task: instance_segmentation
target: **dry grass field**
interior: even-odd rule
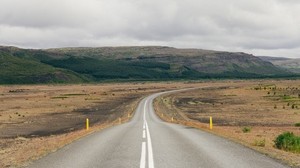
[[[183,88],[203,88],[163,96],[155,100],[155,106],[158,115],[169,122],[173,116],[174,122],[208,130],[208,117],[212,115],[214,122],[214,128],[212,132],[226,137],[293,165],[300,165],[300,155],[280,150],[273,147],[273,139],[284,131],[291,131],[300,136],[300,128],[293,125],[300,122],[300,99],[298,95],[300,91],[300,81],[204,81],[202,82],[178,82],[103,84],[87,85],[22,85],[0,86],[0,167],[19,167],[48,154],[86,135],[117,124],[128,121],[133,114],[136,106],[141,99],[149,94],[166,90],[173,90]],[[91,127],[89,131],[85,130],[85,118],[89,118]],[[242,131],[246,128],[251,129],[246,134]]]
[[[122,122],[126,122],[133,114],[134,110],[140,99],[152,93],[161,91],[187,87],[195,87],[198,83],[123,83],[121,84],[76,85],[22,85],[0,86],[0,162],[0,167],[18,167],[47,154],[54,151],[75,140],[90,133],[116,124],[120,124],[119,119],[120,117]],[[89,118],[91,129],[88,131],[84,131],[86,118]]]
[[[296,123],[300,123],[300,81],[288,81],[290,80],[280,81],[265,80],[263,81],[253,81],[225,82],[217,87],[216,83],[204,88],[176,93],[162,96],[155,101],[155,107],[159,116],[165,120],[172,122],[173,117],[173,122],[187,125],[188,126],[200,128],[236,141],[286,163],[294,167],[300,167],[300,153],[288,152],[274,148],[274,141],[279,134],[287,131],[292,132],[296,135],[300,136],[300,127],[295,126]],[[212,116],[214,125],[212,130],[209,130],[209,117]]]

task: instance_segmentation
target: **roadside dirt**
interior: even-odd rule
[[[189,87],[196,87],[198,83],[183,82],[168,83],[133,83],[111,84],[87,85],[24,85],[0,86],[0,167],[19,167],[48,154],[78,139],[91,133],[120,123],[119,119],[123,122],[127,121],[131,118],[138,103],[142,98],[152,93],[167,90]],[[91,127],[89,131],[85,131],[85,118],[89,118]]]
[[[174,94],[164,95],[156,99],[154,104],[157,114],[164,120],[202,129],[225,137],[268,155],[276,159],[278,159],[294,167],[300,167],[300,154],[279,150],[274,147],[274,139],[281,133],[288,131],[300,136],[300,128],[294,125],[300,122],[300,81],[291,81],[287,80],[283,81],[278,81],[266,80],[264,81],[242,81],[233,83],[225,82],[221,85],[213,84],[208,87],[200,89],[186,91]],[[212,116],[214,125],[213,130],[209,130],[209,117]],[[248,132],[242,131],[246,129],[250,129]]]

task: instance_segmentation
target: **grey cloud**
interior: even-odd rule
[[[30,1],[10,0],[4,0],[0,2],[0,23],[5,24],[10,26],[31,27],[43,28],[54,27],[67,27],[79,25],[80,22],[85,21],[80,14],[76,12],[76,9],[70,9],[70,5],[71,1],[70,0],[68,5],[67,1],[62,1],[54,0],[50,1],[28,0]],[[79,8],[76,5],[75,8]]]
[[[22,47],[42,48],[72,46],[147,45],[168,45],[176,47],[197,48],[250,52],[254,54],[269,54],[274,55],[286,53],[286,56],[295,57],[299,56],[300,36],[300,2],[296,0],[267,0],[263,1],[257,0],[248,1],[244,0],[216,0],[212,1],[202,0],[108,0],[26,0],[0,0],[0,45],[16,45]]]

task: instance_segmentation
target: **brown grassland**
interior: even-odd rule
[[[192,127],[199,128],[230,139],[281,161],[293,167],[300,167],[300,153],[293,153],[274,148],[274,139],[280,134],[287,131],[292,132],[296,135],[300,136],[300,127],[296,127],[295,124],[300,122],[300,80],[283,80],[279,81],[267,80],[260,81],[247,81],[225,82],[219,86],[212,84],[207,87],[164,95],[156,99],[154,105],[157,113],[163,120],[171,122],[178,123]],[[209,130],[209,119],[210,115],[213,119],[213,129]]]
[[[300,136],[300,128],[293,125],[300,122],[300,81],[290,81],[254,80],[252,81],[213,81],[191,82],[159,82],[108,84],[80,85],[22,85],[0,86],[0,167],[21,167],[66,145],[82,137],[105,128],[128,121],[133,114],[139,100],[152,93],[168,90],[172,90],[184,88],[199,88],[194,90],[190,90],[162,96],[156,99],[155,106],[158,115],[163,119],[171,122],[172,116],[174,122],[206,130],[238,142],[294,166],[300,166],[300,154],[279,150],[273,147],[275,137],[286,131],[291,131]],[[214,126],[213,130],[208,129],[209,116],[213,116]],[[89,118],[91,127],[89,131],[85,130],[85,118]],[[245,127],[251,129],[246,133],[242,132]]]

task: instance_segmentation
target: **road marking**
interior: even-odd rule
[[[145,117],[146,109],[147,100],[146,99],[144,106],[144,110],[143,117],[144,123],[146,120],[146,115]]]
[[[146,98],[144,106],[143,121],[143,138],[146,138],[146,134],[147,136],[147,142],[142,142],[142,151],[141,155],[140,168],[145,168],[146,166],[146,145],[147,143],[148,157],[148,168],[154,168],[153,153],[152,148],[152,144],[149,130],[148,125],[146,118],[146,109],[147,101],[148,101]]]
[[[153,154],[152,147],[151,137],[150,134],[147,122],[146,123],[147,138],[148,152],[148,168],[154,168]]]
[[[140,168],[145,168],[146,166],[146,142],[142,142],[142,148],[141,157],[140,164]]]
[[[143,130],[143,138],[145,138],[146,137],[145,130]]]

